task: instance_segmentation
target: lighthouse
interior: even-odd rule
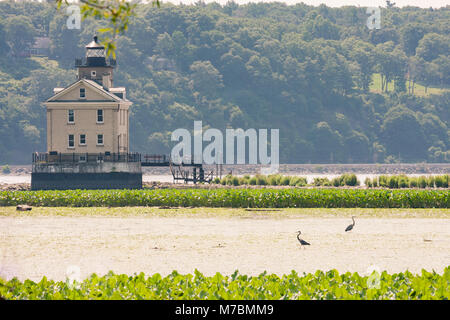
[[[139,154],[129,153],[129,110],[132,102],[127,99],[126,88],[114,86],[114,70],[116,66],[116,61],[107,57],[104,46],[98,42],[98,38],[94,36],[92,41],[86,45],[85,57],[75,59],[75,66],[77,73],[75,82],[64,88],[54,88],[52,96],[44,102],[47,118],[47,153],[33,153],[32,189],[94,189],[123,188],[142,188],[142,174]]]

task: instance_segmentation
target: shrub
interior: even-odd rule
[[[410,178],[409,179],[409,187],[412,188],[417,188],[418,186],[418,178],[412,177]]]
[[[370,188],[374,187],[373,186],[371,179],[368,177],[366,178],[364,184],[365,182],[366,187]]]
[[[302,187],[307,185],[307,179],[304,177],[299,177],[296,183],[297,188],[298,187]]]
[[[256,175],[257,183],[257,185],[267,185],[267,182],[265,177],[261,175]]]
[[[316,186],[331,186],[331,183],[328,178],[324,177],[326,178],[314,178],[314,180],[313,184]]]
[[[290,177],[286,176],[284,177],[282,177],[280,181],[280,185],[287,186],[290,184]]]
[[[249,181],[249,184],[252,185],[256,185],[257,183],[257,178],[255,177],[251,177]]]
[[[433,176],[429,176],[427,179],[427,186],[431,188],[434,188],[435,186],[435,178]]]
[[[11,173],[11,169],[10,169],[9,165],[6,165],[2,167],[2,173],[5,174],[9,174]]]
[[[409,186],[408,177],[404,175],[400,175],[398,178],[398,187],[401,188],[407,188]]]
[[[420,176],[418,179],[418,184],[419,188],[426,188],[427,186],[427,180],[425,176]]]
[[[333,178],[331,182],[332,185],[336,187],[342,186],[341,185],[341,181],[339,177],[335,177],[337,178]]]
[[[297,177],[291,177],[289,184],[291,186],[296,186],[297,181],[298,183],[299,178]]]
[[[435,176],[434,181],[435,184],[437,188],[443,188],[444,186],[444,176]]]
[[[355,174],[345,174],[344,173],[343,178],[344,185],[349,186],[354,186],[359,185],[359,183]]]
[[[393,188],[398,188],[398,177],[396,176],[389,176],[387,181],[388,187],[392,189]]]
[[[443,188],[448,188],[449,186],[449,181],[450,179],[449,175],[444,175],[443,178]]]
[[[275,186],[279,184],[278,183],[277,175],[269,175],[267,178],[267,185]]]
[[[372,180],[372,186],[375,187],[379,187],[378,178],[379,177],[374,177]]]
[[[384,175],[380,175],[378,178],[378,185],[381,187],[388,187],[388,177]]]

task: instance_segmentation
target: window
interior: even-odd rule
[[[68,137],[68,147],[70,148],[74,148],[74,136],[73,134],[69,134]]]
[[[85,98],[86,97],[85,92],[86,94],[85,89],[86,88],[80,88],[80,98]]]
[[[80,139],[79,144],[82,145],[86,145],[86,135],[84,134],[80,134]]]
[[[91,71],[91,77],[96,77],[96,71]]]
[[[74,123],[74,110],[68,110],[68,123]]]
[[[97,145],[102,145],[104,144],[103,139],[103,134],[98,134],[97,137]]]
[[[97,123],[103,123],[103,111],[102,109],[98,109],[97,112]]]
[[[86,155],[80,155],[79,158],[79,162],[86,162]]]

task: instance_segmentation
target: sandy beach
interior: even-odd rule
[[[441,273],[450,263],[450,220],[447,215],[434,218],[417,216],[407,217],[381,217],[359,216],[353,231],[347,233],[343,231],[351,221],[344,210],[344,216],[329,214],[312,217],[305,214],[290,214],[286,216],[261,212],[238,216],[209,214],[200,216],[143,215],[119,216],[92,215],[72,216],[63,215],[35,216],[0,215],[0,276],[8,279],[15,276],[21,279],[40,280],[44,275],[55,280],[65,280],[67,268],[74,266],[79,267],[82,279],[93,273],[102,275],[110,271],[129,274],[143,272],[148,274],[159,273],[165,276],[175,270],[181,273],[190,273],[197,269],[210,276],[218,272],[230,274],[237,270],[245,274],[256,275],[264,271],[271,273],[285,274],[295,270],[299,273],[333,269],[363,273],[371,266],[391,272],[434,270]],[[296,238],[296,230],[302,230],[302,238],[311,243],[309,247],[301,248]]]

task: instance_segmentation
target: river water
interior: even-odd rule
[[[30,173],[25,175],[0,175],[0,184],[14,184],[31,183],[31,177]],[[172,175],[155,175],[143,174],[143,182],[161,182],[172,183],[173,181]],[[293,176],[299,176],[307,178],[308,183],[312,183],[315,178],[327,178],[330,180],[336,177],[340,176],[340,174],[321,174],[305,174],[297,175],[293,174]],[[374,174],[360,173],[362,174],[355,173],[361,185],[364,185],[364,180],[368,177],[372,179],[380,175],[381,174]],[[439,174],[407,174],[407,176],[414,177],[426,175],[426,176],[435,175]],[[241,174],[236,176],[242,176]]]

